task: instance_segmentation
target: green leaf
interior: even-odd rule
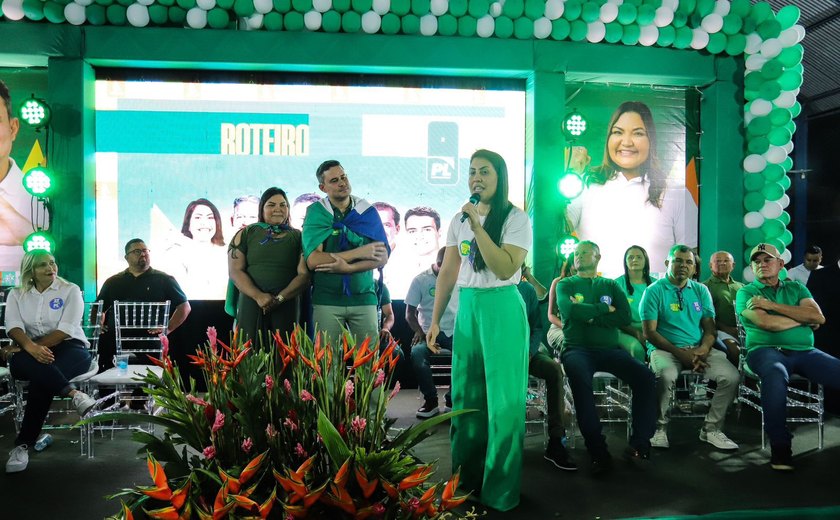
[[[475,409],[465,409],[445,413],[425,420],[404,430],[390,443],[390,447],[404,450],[408,450],[425,438],[429,429],[450,419],[455,416],[478,411]]]
[[[319,410],[318,421],[318,431],[322,438],[325,446],[329,454],[332,464],[336,470],[344,463],[351,454],[350,450],[340,435],[338,431],[323,412]]]

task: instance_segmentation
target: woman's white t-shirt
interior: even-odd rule
[[[513,276],[506,280],[499,280],[488,267],[477,273],[473,268],[470,256],[475,236],[471,229],[469,220],[460,221],[462,213],[458,212],[453,218],[448,229],[446,247],[456,247],[460,256],[461,264],[456,285],[462,287],[482,288],[499,287],[518,284],[521,277],[521,270],[517,270]],[[531,249],[532,241],[532,231],[530,221],[525,213],[517,207],[513,207],[507,217],[503,225],[500,243],[512,245],[523,249],[527,251]],[[480,220],[483,226],[486,217],[481,215]]]

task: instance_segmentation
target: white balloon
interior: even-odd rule
[[[746,36],[745,54],[755,54],[759,52],[764,39],[757,33],[752,33]]]
[[[437,17],[431,14],[427,14],[420,18],[420,31],[422,35],[427,36],[432,36],[436,34],[438,27],[438,21]]]
[[[785,249],[781,254],[783,262],[786,264],[790,262],[792,258],[792,255],[790,251],[791,250]]]
[[[761,99],[756,99],[750,103],[749,112],[755,116],[764,116],[770,113],[773,108],[773,104],[767,100]]]
[[[148,25],[150,20],[148,9],[146,6],[136,3],[128,6],[126,13],[126,17],[129,24],[135,27],[144,27]]]
[[[492,36],[494,32],[495,26],[495,20],[491,15],[487,14],[477,20],[476,33],[479,37],[488,38]]]
[[[672,11],[676,11],[679,6],[679,0],[663,0],[662,2],[662,6],[668,8]]]
[[[674,16],[674,11],[671,9],[663,5],[663,6],[656,9],[654,22],[657,27],[664,27],[671,24],[673,20]]]
[[[64,7],[64,14],[67,22],[73,25],[83,25],[86,19],[85,7],[76,3],[71,2]]]
[[[692,40],[690,45],[692,49],[698,50],[705,49],[709,42],[709,34],[704,30],[700,28],[696,28],[692,30]]]
[[[92,4],[93,2],[93,0],[79,0],[74,2],[77,3],[80,5],[84,6],[88,6]]]
[[[760,54],[767,59],[771,59],[775,57],[780,53],[782,49],[782,45],[780,41],[776,38],[770,38],[762,43],[760,47]]]
[[[779,164],[783,162],[787,156],[787,154],[783,148],[778,146],[770,146],[768,150],[763,154],[769,164]]]
[[[430,5],[430,12],[435,16],[441,16],[445,14],[448,10],[449,4],[448,0],[431,0]]]
[[[261,28],[263,24],[264,18],[264,14],[256,13],[252,15],[243,19],[247,30],[257,30]]]
[[[604,23],[608,23],[612,22],[617,18],[618,12],[618,5],[611,3],[606,3],[601,6],[600,10],[599,19]]]
[[[744,268],[742,273],[742,277],[745,282],[750,283],[754,281],[754,273],[751,268],[752,267],[748,266]]]
[[[489,14],[495,18],[500,16],[502,12],[502,3],[497,1],[498,2],[493,2],[489,7]]]
[[[378,15],[383,16],[390,11],[390,0],[373,0],[372,6],[372,10]],[[326,0],[329,1],[331,6],[331,0]]]
[[[307,30],[314,32],[319,30],[322,26],[322,14],[316,10],[312,10],[304,13],[304,25]]]
[[[206,11],[213,9],[216,5],[216,0],[196,0],[196,6]],[[255,0],[255,5],[256,3],[257,0]]]
[[[794,45],[798,42],[798,33],[794,25],[786,30],[782,31],[778,37],[778,39],[784,48],[792,47]]]
[[[641,46],[650,46],[654,45],[657,41],[659,36],[659,30],[655,25],[651,24],[640,27],[640,31],[639,42]]]
[[[324,13],[328,11],[332,8],[332,0],[313,0],[312,4],[314,10],[319,12]],[[374,10],[376,6],[376,2],[373,2]]]
[[[759,228],[764,222],[764,218],[759,212],[756,211],[752,212],[748,212],[744,217],[744,223],[746,227],[750,229]]]
[[[785,209],[789,206],[790,202],[790,198],[788,194],[784,193],[781,199],[778,201],[784,210]]]
[[[706,31],[711,34],[719,32],[722,28],[723,24],[723,20],[722,16],[716,13],[711,13],[702,19],[701,23],[701,27]]]
[[[2,3],[2,12],[4,16],[10,20],[17,21],[23,19],[25,15],[23,8],[23,0],[4,0]],[[84,9],[82,9],[82,13],[84,16]],[[73,24],[77,26],[81,24]],[[85,21],[83,19],[81,23]],[[66,6],[65,11],[66,13]]]
[[[794,145],[793,141],[789,141],[782,146],[782,147],[789,156],[794,149]]]
[[[595,21],[587,25],[587,32],[586,39],[591,43],[599,43],[604,39],[606,30],[604,23],[599,20]]]
[[[783,209],[780,203],[776,201],[767,201],[764,205],[760,211],[761,215],[768,219],[775,219],[782,215]]]
[[[618,6],[622,5],[624,2],[624,0],[608,0],[608,3],[612,3]]]
[[[746,157],[743,162],[743,167],[746,172],[751,173],[756,173],[764,170],[766,166],[767,162],[765,158],[761,155],[757,154],[751,154]]]
[[[138,3],[145,6],[149,6],[153,4],[155,0],[137,0],[137,4]]]
[[[564,0],[547,0],[545,6],[544,14],[546,18],[550,20],[554,20],[560,18],[564,11]]]
[[[789,108],[793,107],[796,102],[796,94],[792,91],[783,91],[777,98],[772,101],[774,105],[780,108]]]
[[[194,8],[189,9],[186,16],[186,20],[189,27],[197,29],[203,29],[207,24],[207,12],[197,7],[192,7]]]
[[[802,41],[804,38],[806,34],[805,28],[801,25],[797,24],[792,27],[796,30],[797,34],[797,43]]]
[[[551,21],[546,17],[541,17],[534,21],[534,34],[535,38],[540,39],[545,39],[549,37],[553,29]]]
[[[759,54],[752,54],[747,57],[745,61],[745,66],[747,70],[754,71],[760,70],[769,59],[763,57]]]
[[[731,3],[727,0],[716,0],[715,5],[713,12],[721,16],[721,17],[725,16],[729,14],[731,7]]]
[[[267,14],[271,12],[273,8],[273,2],[270,0],[253,0],[256,13],[263,14]]]
[[[362,29],[365,33],[370,34],[375,34],[380,30],[381,26],[381,16],[377,13],[373,11],[368,11],[362,15],[361,19],[361,23]]]

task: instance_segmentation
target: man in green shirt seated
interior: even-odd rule
[[[726,251],[718,251],[712,255],[709,264],[713,275],[702,283],[710,290],[715,311],[715,321],[718,338],[727,348],[727,357],[733,365],[738,366],[740,350],[734,307],[736,293],[743,287],[742,283],[736,281],[731,277],[734,267],[734,257]]]
[[[649,286],[642,297],[641,314],[645,334],[649,343],[653,348],[650,354],[650,366],[658,380],[659,413],[656,432],[651,440],[652,447],[669,448],[669,442],[666,430],[674,385],[681,370],[693,370],[716,382],[716,390],[699,436],[701,441],[707,442],[720,449],[736,450],[738,446],[721,431],[728,406],[734,401],[740,379],[738,370],[727,359],[723,351],[712,347],[716,341],[715,311],[709,291],[704,285],[690,279],[696,268],[694,252],[686,245],[676,245],[671,248],[666,264],[667,268],[666,277],[658,280]]]
[[[556,301],[562,321],[565,338],[562,349],[561,360],[571,388],[579,426],[592,461],[592,474],[596,476],[610,471],[612,463],[596,408],[593,391],[593,374],[599,371],[609,372],[627,383],[632,388],[632,435],[624,455],[631,462],[647,461],[650,453],[650,438],[654,431],[655,407],[654,376],[646,366],[632,357],[619,344],[619,328],[631,322],[629,303],[615,280],[597,276],[597,267],[601,257],[599,247],[591,241],[579,242],[574,255],[574,259],[577,275],[559,281],[556,286]]]
[[[751,267],[755,275],[755,281],[745,286],[737,293],[736,311],[741,318],[746,334],[745,346],[747,367],[758,376],[761,382],[761,401],[764,414],[764,427],[771,444],[771,468],[780,471],[792,471],[791,435],[786,426],[787,385],[791,375],[798,374],[818,384],[840,389],[840,360],[814,348],[813,330],[825,322],[825,318],[808,289],[798,281],[780,279],[779,275],[784,263],[777,249],[771,244],[758,244],[751,252]]]

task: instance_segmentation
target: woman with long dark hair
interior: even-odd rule
[[[453,417],[451,428],[452,470],[460,469],[462,486],[477,493],[484,504],[502,511],[510,510],[519,504],[527,375],[529,329],[523,300],[517,288],[521,275],[520,267],[531,245],[532,231],[527,215],[508,201],[508,176],[505,161],[498,153],[479,149],[471,156],[469,172],[469,191],[480,196],[479,204],[466,203],[450,223],[443,263],[438,275],[432,321],[427,334],[427,344],[434,352],[440,328],[439,323],[454,288],[459,291],[459,305],[453,334],[452,389],[453,410],[474,409],[479,411]]]
[[[289,224],[290,206],[285,192],[281,188],[271,187],[264,192],[259,200],[258,222],[247,226],[235,234],[228,248],[228,260],[229,276],[238,290],[235,314],[238,327],[259,346],[258,338],[267,339],[268,334],[278,329],[282,335],[291,334],[297,319],[297,296],[309,286],[310,275],[302,256],[301,231],[291,228]]]
[[[628,248],[624,255],[624,274],[616,279],[620,288],[627,297],[631,312],[631,324],[622,327],[619,336],[620,345],[636,359],[644,363],[646,359],[646,342],[643,331],[639,308],[639,304],[646,288],[653,282],[650,273],[650,262],[647,252],[641,246],[633,245]]]
[[[653,270],[664,273],[668,250],[675,243],[686,243],[694,247],[697,242],[696,229],[686,222],[686,198],[684,189],[669,190],[667,184],[667,172],[662,169],[659,159],[656,126],[650,109],[644,102],[628,101],[621,104],[610,117],[601,165],[590,169],[584,175],[585,192],[567,207],[568,222],[581,240],[596,240],[601,249],[602,259],[599,267],[605,276],[615,277],[622,272],[622,253],[631,243],[639,244],[648,252]]]

